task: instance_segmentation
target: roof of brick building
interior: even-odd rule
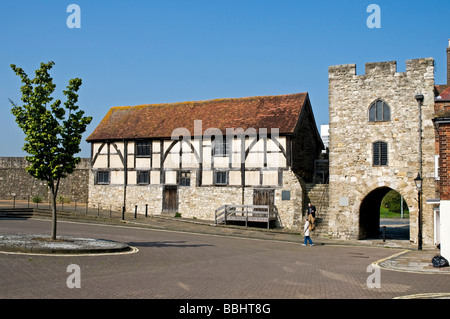
[[[443,100],[450,100],[450,85],[435,85],[435,89],[436,91],[435,93],[437,98]]]
[[[309,102],[308,92],[285,95],[219,99],[204,101],[185,102],[117,107],[112,107],[101,122],[87,139],[86,141],[124,139],[153,138],[170,138],[175,128],[185,128],[194,136],[194,121],[201,120],[202,134],[209,128],[218,128],[225,134],[227,128],[241,128],[245,130],[252,128],[266,128],[269,134],[271,129],[278,128],[280,134],[293,134],[299,120],[304,105]]]

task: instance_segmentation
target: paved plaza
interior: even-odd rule
[[[404,298],[446,298],[450,296],[450,273],[447,268],[438,270],[423,262],[436,252],[432,250],[417,252],[400,247],[390,248],[353,243],[335,243],[316,239],[316,246],[301,247],[302,237],[298,235],[219,227],[153,218],[147,218],[145,223],[134,221],[110,224],[92,222],[58,221],[58,235],[95,238],[123,242],[135,248],[134,252],[107,254],[73,255],[39,255],[0,253],[0,298],[93,299],[140,299],[144,298],[185,299],[381,299]],[[24,233],[29,234],[41,234],[50,232],[50,220],[32,218],[28,219],[0,218],[0,234]],[[80,288],[69,288],[67,282],[71,274],[68,270],[68,265],[77,265],[79,269]]]

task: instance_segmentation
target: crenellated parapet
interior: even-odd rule
[[[357,64],[351,64],[335,65],[329,67],[329,80],[345,77],[350,78],[355,77],[360,79],[386,77],[392,76],[396,77],[407,76],[415,77],[420,74],[423,78],[434,80],[434,58],[423,58],[419,59],[406,60],[406,72],[397,72],[397,61],[376,62],[366,63],[365,66],[365,73],[357,76]]]

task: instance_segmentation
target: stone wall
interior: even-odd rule
[[[49,200],[49,192],[45,181],[38,180],[27,173],[25,169],[29,164],[24,157],[0,157],[0,199],[12,199],[14,193],[17,199],[27,199],[32,197],[38,195],[45,200]],[[90,167],[90,159],[84,157],[73,173],[66,178],[61,180],[58,196],[60,196],[71,201],[86,202],[88,197],[88,183]]]
[[[333,66],[329,67],[329,103],[330,139],[329,158],[330,162],[329,235],[333,237],[359,239],[361,215],[365,213],[360,210],[363,201],[374,190],[395,189],[405,198],[410,210],[410,240],[416,242],[418,230],[418,216],[417,193],[414,180],[419,170],[419,110],[415,95],[419,93],[425,95],[422,108],[424,193],[423,200],[436,198],[436,184],[434,174],[435,151],[433,119],[434,109],[434,60],[429,58],[406,61],[406,72],[402,73],[397,72],[396,62],[366,63],[364,75],[357,75],[355,64]],[[378,99],[385,101],[391,109],[391,120],[384,122],[369,122],[369,106]],[[372,144],[377,141],[385,141],[388,145],[388,166],[373,166],[372,161]],[[432,243],[434,230],[432,205],[423,204],[423,227],[424,243]]]
[[[295,134],[292,140],[292,167],[293,171],[300,175],[305,182],[311,182],[314,177],[314,161],[319,158],[322,150],[322,143],[319,139],[319,133],[316,126],[313,113],[310,105],[306,105],[302,111],[302,115],[299,120]]]
[[[193,170],[191,177],[191,187],[178,186],[178,212],[182,217],[209,220],[215,220],[215,210],[221,206],[227,204],[241,205],[244,196],[244,205],[253,205],[253,192],[256,187],[244,187],[244,195],[242,197],[243,188],[238,186],[196,186],[196,174]],[[146,204],[149,215],[162,215],[163,185],[128,185],[125,190],[124,185],[95,185],[92,171],[90,175],[89,206],[121,211],[125,199],[127,212],[133,213],[136,205],[138,214],[144,214]],[[303,201],[304,193],[300,179],[290,170],[283,170],[282,186],[268,187],[275,190],[275,206],[279,215],[278,226],[289,228],[300,228],[302,213],[305,209]],[[289,191],[289,199],[282,199],[282,191]]]

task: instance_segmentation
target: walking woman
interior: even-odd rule
[[[311,246],[315,245],[314,244],[310,237],[310,224],[308,218],[305,220],[304,231],[304,242],[303,246],[307,246],[308,241]]]

